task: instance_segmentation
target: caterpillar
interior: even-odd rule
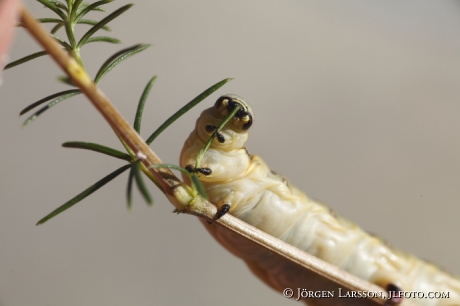
[[[209,201],[218,207],[217,218],[228,213],[265,232],[348,272],[390,291],[402,291],[445,292],[449,294],[449,298],[441,299],[410,299],[418,305],[460,305],[460,280],[434,265],[391,247],[387,242],[366,232],[353,223],[340,216],[324,204],[310,198],[288,182],[286,178],[272,171],[259,156],[249,154],[245,146],[248,136],[248,131],[254,120],[253,110],[243,99],[236,95],[224,95],[217,100],[214,106],[205,110],[196,121],[196,125],[185,143],[180,156],[180,165],[200,175],[200,179],[208,195]],[[288,272],[257,262],[253,257],[249,260],[245,253],[250,252],[245,245],[230,241],[228,236],[218,234],[210,225],[208,228],[216,239],[235,255],[243,258],[254,273],[267,284],[276,290],[280,291],[287,287],[288,280],[295,275],[283,275]],[[220,123],[237,106],[241,108],[230,122],[219,132],[197,168],[197,155]]]

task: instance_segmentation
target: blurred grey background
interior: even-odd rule
[[[253,105],[256,115],[248,147],[251,153],[261,155],[274,170],[287,176],[293,184],[368,230],[386,238],[398,247],[441,265],[459,275],[460,191],[460,6],[458,1],[236,1],[141,1],[111,24],[113,36],[123,39],[123,46],[93,44],[82,50],[89,71],[93,76],[105,59],[119,49],[141,42],[155,44],[151,48],[121,64],[101,82],[100,86],[131,123],[141,91],[151,76],[159,75],[145,110],[142,136],[147,137],[169,115],[211,85],[227,77],[235,79],[174,125],[153,144],[153,149],[167,162],[176,163],[182,146],[200,112],[211,105],[220,94],[238,93]],[[194,216],[172,214],[173,206],[149,183],[156,201],[153,208],[147,207],[136,191],[132,212],[126,209],[125,194],[127,175],[123,175],[71,209],[42,226],[34,226],[39,219],[123,163],[96,153],[60,148],[63,142],[72,140],[93,141],[121,149],[121,145],[101,117],[84,97],[75,97],[53,108],[24,130],[21,125],[25,118],[18,118],[19,111],[30,103],[67,87],[56,82],[56,76],[63,74],[48,58],[40,58],[4,73],[0,94],[0,306],[25,305],[294,305],[258,281],[246,268],[242,261],[228,253],[211,238]],[[11,55],[12,61],[40,49],[22,29],[18,29]],[[26,4],[38,18],[54,16],[35,1],[27,0]],[[120,0],[105,7],[111,11],[129,2]]]

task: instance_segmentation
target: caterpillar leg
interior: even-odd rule
[[[216,131],[217,127],[218,126],[212,125],[206,125],[205,127],[206,131],[210,133],[214,132],[216,133],[216,137],[220,144],[225,142],[225,137],[220,133]]]
[[[217,212],[214,218],[214,220],[218,220],[219,219],[226,214],[227,214],[230,209],[230,204],[223,204],[219,210]]]
[[[187,165],[185,168],[188,172],[193,173],[198,173],[198,172],[203,174],[207,176],[211,174],[212,174],[212,170],[209,168],[195,168],[195,167],[191,165]]]
[[[213,221],[215,221],[219,219],[226,214],[227,214],[230,209],[230,204],[223,204],[220,209],[219,208],[216,214],[213,219]],[[207,221],[208,224],[212,224],[212,222],[211,221]]]
[[[226,214],[227,214],[230,209],[230,204],[223,204],[221,208],[219,209],[218,210],[216,214],[213,219],[215,221],[219,219]],[[208,224],[212,224],[212,222],[211,221],[207,221]]]
[[[403,291],[401,288],[391,283],[389,283],[386,287],[386,289],[389,295],[389,300],[390,304],[388,305],[393,305],[401,303],[403,300],[403,295],[401,294]]]

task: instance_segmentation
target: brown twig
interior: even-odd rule
[[[167,168],[155,169],[149,166],[153,164],[162,163],[160,159],[148,146],[128,122],[124,119],[120,113],[110,102],[100,89],[96,86],[88,75],[80,65],[58,45],[58,44],[23,6],[22,7],[21,16],[21,21],[23,25],[29,32],[41,45],[57,63],[69,76],[72,80],[88,98],[105,119],[120,138],[133,152],[141,157],[142,162],[149,173],[154,177],[157,184],[173,203],[178,210],[182,211],[188,205],[192,198],[188,191],[188,187],[180,180]]]

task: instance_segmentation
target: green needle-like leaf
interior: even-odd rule
[[[80,40],[77,45],[77,48],[81,47],[85,42],[88,39],[97,31],[109,22],[120,15],[127,10],[133,5],[131,3],[120,8],[109,15],[103,19],[86,32]]]
[[[38,116],[42,114],[44,112],[57,104],[62,101],[76,95],[80,94],[80,91],[78,90],[73,90],[78,92],[69,93],[61,96],[53,100],[48,104],[44,107],[39,110],[31,116],[23,123],[23,127],[27,126],[28,125],[38,118]]]
[[[83,142],[73,141],[71,142],[66,142],[62,144],[62,147],[84,149],[89,150],[100,153],[120,159],[125,160],[130,162],[132,160],[129,154],[120,151],[106,146],[94,143],[87,142]]]
[[[36,20],[42,23],[63,23],[63,21],[59,19],[53,18],[40,18]]]
[[[54,12],[63,20],[67,19],[65,14],[61,9],[56,6],[56,1],[38,0],[37,1],[41,3]]]
[[[208,199],[208,197],[204,188],[204,187],[196,174],[195,174],[191,176],[191,179],[193,183],[196,188],[197,192],[201,195],[200,196],[206,199]]]
[[[65,22],[64,26],[69,43],[71,47],[71,50],[77,50],[78,48],[76,41],[74,29],[73,24],[72,22]]]
[[[103,12],[107,12],[103,9],[98,7],[96,8],[94,8],[93,11]]]
[[[86,19],[82,19],[78,21],[77,24],[82,24],[93,25],[93,26],[97,24],[98,22],[98,21]],[[101,29],[108,31],[112,31],[111,30],[108,26],[103,26]]]
[[[167,168],[177,170],[185,174],[190,177],[192,177],[191,176],[190,172],[183,168],[179,166],[172,164],[154,164],[149,167],[157,169],[158,168]]]
[[[91,10],[94,12],[107,12],[105,10],[99,7],[95,7],[95,8]],[[82,9],[84,9],[83,7]]]
[[[141,45],[136,45],[120,51],[111,56],[108,60],[106,60],[97,73],[94,81],[96,84],[111,70],[116,66],[123,61],[136,54],[146,49],[152,45],[149,44],[139,44]]]
[[[214,92],[232,79],[233,78],[227,78],[215,84],[203,92],[195,98],[180,109],[165,121],[146,141],[149,146],[166,128],[196,105]]]
[[[68,6],[67,6],[63,3],[60,1],[54,0],[49,1],[52,3],[57,7],[61,9],[66,12],[68,12]]]
[[[16,66],[22,64],[31,60],[48,54],[47,53],[46,51],[41,51],[29,55],[17,60],[12,62],[5,66],[5,70]]]
[[[129,173],[127,187],[126,195],[127,205],[128,209],[131,209],[132,205],[132,185],[134,177],[134,168],[135,164],[138,164],[139,160],[135,162],[131,168]]]
[[[60,76],[56,78],[59,79],[57,80],[63,83],[71,86],[76,87],[76,86],[68,76]]]
[[[97,8],[102,5],[112,2],[114,0],[101,0],[103,1],[98,1],[91,4],[87,6],[79,12],[76,18],[77,22],[79,20],[89,12],[96,9]]]
[[[73,90],[68,90],[56,93],[39,100],[38,101],[31,104],[25,108],[20,112],[20,115],[22,115],[32,109],[52,99],[58,98],[65,95],[75,93],[80,93],[80,90],[78,89],[71,89]]]
[[[149,205],[152,205],[153,203],[152,198],[150,195],[150,194],[143,181],[139,163],[136,163],[133,167],[132,169],[134,170],[134,176],[138,188],[145,200]]]
[[[99,36],[97,37],[92,37],[86,40],[84,44],[82,45],[85,45],[89,43],[98,42],[103,42],[114,43],[116,44],[121,42],[120,40],[115,38],[104,36]]]
[[[47,215],[43,218],[38,221],[36,225],[39,225],[44,223],[50,219],[63,212],[93,193],[106,184],[131,167],[133,165],[129,164],[122,167],[111,173],[88,188],[70,200]]]
[[[50,35],[62,46],[69,52],[73,51],[72,50],[72,47],[67,42],[60,38],[52,34]]]
[[[151,89],[157,77],[158,76],[153,76],[147,84],[141,96],[136,113],[135,117],[134,124],[133,126],[137,133],[140,133],[142,117],[144,106]]]
[[[50,34],[55,34],[58,30],[64,26],[64,25],[65,24],[61,23],[56,25],[51,29]]]
[[[38,17],[37,22],[44,23],[50,23],[61,22],[62,24],[62,20],[53,18],[39,18]],[[16,27],[24,27],[24,24],[21,22],[17,22],[16,25]],[[58,20],[56,21],[53,20]]]
[[[86,2],[85,2],[81,4],[80,4],[78,8],[77,9],[78,13],[80,12],[85,8],[91,4]]]
[[[70,9],[71,11],[73,4],[74,0],[66,0],[67,6],[69,11]],[[52,0],[58,2],[60,1]],[[62,5],[64,5],[63,3]]]
[[[129,210],[131,208],[132,198],[132,187],[133,177],[135,180],[139,190],[148,204],[150,205],[154,203],[153,202],[149,192],[148,191],[144,183],[141,175],[140,166],[140,160],[138,160],[134,162],[129,174],[127,188],[127,205]]]
[[[83,1],[84,0],[74,0],[73,4],[71,8],[70,18],[68,18],[72,21],[74,21],[76,20],[75,16],[76,17],[78,13],[78,9]]]

